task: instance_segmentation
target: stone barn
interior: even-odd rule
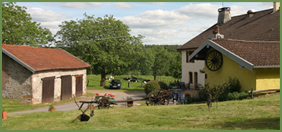
[[[10,45],[2,44],[2,98],[19,99],[25,99],[29,102],[33,104],[50,103],[54,101],[58,101],[72,98],[72,95],[80,96],[86,93],[86,80],[87,67],[91,66],[80,59],[61,49],[41,48],[35,47],[14,45]]]

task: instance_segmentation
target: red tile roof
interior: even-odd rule
[[[255,66],[279,66],[280,64],[280,42],[278,41],[245,41],[226,39],[219,39],[215,40],[211,40],[213,41],[219,45],[233,53],[238,56],[253,64]]]
[[[254,12],[254,14],[252,17],[248,17],[247,13],[242,15],[231,17],[231,20],[220,26],[219,31],[220,29],[220,34],[224,35],[224,39],[235,39],[239,40],[258,41],[280,41],[280,11],[273,13],[273,9],[270,9],[261,11],[257,12]],[[209,35],[211,35],[213,30],[214,25],[212,26],[201,33],[178,48],[178,50],[192,49],[196,49],[197,48],[207,40]],[[232,15],[232,10],[231,13]]]
[[[67,52],[61,49],[41,48],[27,46],[11,45],[2,44],[2,48],[14,56],[18,59],[26,64],[32,68],[36,71],[54,70],[63,69],[78,69],[82,68],[91,67],[90,65],[81,60]]]

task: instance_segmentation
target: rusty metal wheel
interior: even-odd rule
[[[101,96],[100,98],[99,96],[98,105],[98,109],[105,108],[109,108],[110,106],[110,102],[108,98],[103,96]]]

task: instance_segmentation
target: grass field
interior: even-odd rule
[[[128,78],[132,77],[129,75],[121,75],[119,76],[114,76],[115,79],[117,79],[121,80],[122,84],[121,86],[121,90],[132,91],[144,91],[141,84],[143,80],[153,80],[153,76],[147,76],[145,75],[133,76],[138,78],[138,82],[130,82],[122,79],[124,78]],[[110,81],[106,81],[106,87],[101,87],[100,84],[101,76],[99,75],[87,75],[87,79],[89,82],[87,88],[88,89],[108,89]],[[163,81],[167,83],[175,81],[175,79],[173,77],[169,76],[157,76],[157,80],[159,81]],[[106,77],[108,78],[111,76],[109,75]],[[144,86],[146,84],[143,84],[143,88]],[[129,83],[129,87],[128,88],[128,83]]]
[[[7,120],[2,120],[2,129],[5,130],[280,130],[280,94],[276,94],[265,97],[246,100],[234,101],[219,102],[217,109],[215,103],[211,109],[207,108],[206,104],[175,105],[163,106],[138,106],[129,108],[127,107],[116,107],[108,109],[95,110],[95,115],[87,122],[80,122],[74,118],[82,113],[79,111],[69,111],[63,112],[59,111],[22,114],[9,115]]]

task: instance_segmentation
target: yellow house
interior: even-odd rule
[[[280,89],[280,41],[247,41],[227,39],[218,39],[210,39],[204,42],[198,49],[193,52],[189,58],[189,60],[197,59],[198,60],[205,60],[205,75],[206,73],[205,82],[212,86],[217,85],[221,85],[228,81],[228,77],[236,77],[239,81],[241,85],[241,91],[251,90],[252,88],[255,90],[276,89]]]

